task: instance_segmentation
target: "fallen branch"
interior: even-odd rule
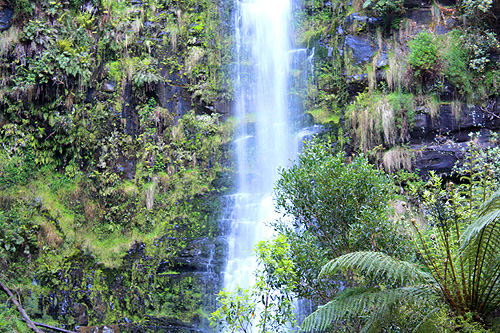
[[[53,331],[56,331],[64,333],[77,333],[77,332],[64,329],[56,327],[49,325],[43,323],[33,322],[33,324],[40,327],[49,329]]]
[[[23,317],[27,324],[27,326],[37,333],[44,333],[39,329],[35,326],[35,325],[29,318],[26,312],[21,305],[16,299],[9,289],[0,281],[0,286],[9,297]]]

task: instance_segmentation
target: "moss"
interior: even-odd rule
[[[311,115],[312,115],[314,122],[320,124],[326,124],[331,123],[338,124],[340,119],[340,115],[331,113],[331,112],[325,109],[317,109],[313,110],[306,111]]]

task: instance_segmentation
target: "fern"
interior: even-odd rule
[[[432,280],[432,275],[421,270],[411,263],[393,258],[383,253],[377,252],[353,252],[341,256],[332,260],[323,267],[319,276],[334,274],[337,270],[347,271],[348,270],[354,270],[377,279],[388,278],[395,283],[399,283],[403,285],[410,283],[423,282],[428,282]]]
[[[479,313],[486,315],[490,313],[500,305],[500,229],[500,190],[492,195],[490,199],[481,206],[479,216],[464,232],[462,236],[462,246],[460,249],[460,256],[465,259],[469,283],[467,308]]]
[[[363,326],[363,331],[367,332],[371,331],[377,327],[380,319],[392,317],[387,313],[401,304],[410,301],[414,303],[428,303],[433,299],[437,292],[428,285],[417,285],[417,286],[397,288],[392,290],[379,287],[373,288],[350,288],[341,293],[335,298],[323,306],[318,307],[318,309],[305,319],[301,327],[301,331],[307,332],[314,331],[323,331],[332,324],[340,321],[352,316],[359,316],[371,312],[370,320]]]
[[[464,229],[464,216],[473,216],[474,211],[459,215],[458,197],[450,193],[446,202],[449,210],[446,217],[435,224],[430,244],[417,228],[424,261],[430,273],[421,270],[414,264],[396,259],[379,252],[356,252],[343,255],[330,261],[321,270],[320,277],[330,276],[340,272],[352,271],[377,281],[384,281],[389,288],[382,285],[368,288],[352,288],[345,290],[325,305],[320,307],[303,321],[301,331],[322,331],[331,325],[353,317],[370,316],[362,331],[367,332],[376,331],[385,318],[391,318],[391,313],[405,302],[416,304],[427,304],[437,298],[445,302],[458,314],[474,313],[478,318],[485,319],[500,305],[500,191],[496,191],[477,211],[477,218]],[[428,200],[439,209],[440,205],[438,198],[442,195],[441,190],[436,196]],[[424,317],[424,321],[431,316]]]

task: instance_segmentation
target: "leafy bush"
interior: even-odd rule
[[[404,13],[405,9],[403,5],[404,5],[404,0],[366,0],[363,5],[363,8],[371,8],[382,18],[383,22],[386,27],[390,27],[394,21],[400,21],[395,19]]]
[[[287,216],[273,225],[278,232],[286,237],[290,245],[289,251],[298,280],[289,282],[295,284],[294,291],[303,297],[323,297],[332,292],[321,287],[316,275],[325,259],[334,257],[350,251],[376,249],[404,257],[405,236],[397,232],[397,225],[388,218],[388,203],[392,196],[392,183],[382,172],[374,169],[363,156],[355,157],[351,163],[347,163],[343,154],[333,152],[326,143],[314,142],[306,144],[297,164],[281,172],[281,177],[276,185],[275,194],[277,207]]]
[[[432,172],[426,189],[419,194],[427,224],[423,227],[414,219],[410,219],[415,232],[414,240],[426,270],[422,269],[419,264],[403,261],[379,252],[358,252],[346,254],[332,260],[322,268],[319,278],[348,271],[363,276],[362,281],[373,281],[368,285],[344,290],[306,319],[301,329],[307,331],[324,329],[333,323],[355,316],[366,318],[367,308],[371,312],[363,330],[381,331],[380,326],[390,324],[397,312],[409,302],[418,307],[428,306],[429,315],[423,316],[421,311],[416,311],[421,319],[415,330],[430,319],[430,315],[443,307],[448,308],[457,318],[444,326],[451,326],[459,322],[473,331],[483,332],[482,325],[492,318],[500,302],[498,259],[500,244],[500,192],[498,188],[498,148],[485,152],[472,146],[471,142],[468,161],[456,170],[464,184],[457,186],[452,183],[446,183]],[[436,327],[431,331],[442,331]]]
[[[411,51],[408,62],[418,78],[424,83],[433,77],[437,72],[440,65],[438,51],[438,45],[432,34],[424,30],[417,35],[415,39],[408,42]]]
[[[469,58],[468,51],[464,44],[464,40],[462,32],[458,30],[454,30],[449,33],[447,43],[448,47],[443,55],[443,59],[445,59],[444,66],[444,74],[457,89],[461,95],[473,93],[472,78],[468,66],[468,60]]]

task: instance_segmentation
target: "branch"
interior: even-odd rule
[[[64,333],[76,333],[76,332],[60,328],[45,324],[36,322],[33,322],[34,325],[45,328],[49,329],[53,331],[56,331]]]
[[[39,329],[34,325],[34,324],[29,318],[26,312],[21,305],[16,299],[9,289],[0,281],[0,286],[9,297],[23,317],[27,324],[27,326],[37,333],[44,333]]]

